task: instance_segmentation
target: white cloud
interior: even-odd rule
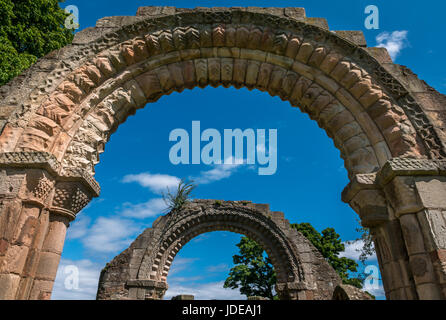
[[[138,204],[124,203],[123,205],[123,209],[121,213],[122,216],[136,218],[141,219],[158,216],[164,212],[167,208],[166,204],[162,198],[155,198],[143,203]]]
[[[382,285],[374,286],[369,283],[366,282],[362,290],[368,292],[376,297],[385,297],[385,293],[384,289]]]
[[[404,31],[395,31],[391,33],[387,32],[380,33],[376,38],[377,43],[377,47],[382,47],[387,49],[392,59],[395,60],[400,53],[403,48],[407,47],[408,43],[407,39],[408,31],[402,30]]]
[[[238,170],[242,166],[246,164],[246,160],[242,159],[236,159],[232,157],[228,157],[224,162],[224,164],[220,164],[214,165],[212,169],[206,171],[202,171],[199,176],[191,178],[195,183],[200,184],[208,184],[228,178]]]
[[[168,175],[160,174],[140,173],[142,174],[131,175],[127,175],[123,178],[122,182],[126,183],[137,182],[142,186],[148,188],[153,192],[159,194],[165,191],[169,188],[171,189],[177,187],[180,181],[178,177]]]
[[[81,260],[75,261],[64,259],[62,259],[60,263],[55,281],[52,297],[52,300],[95,300],[96,298],[97,289],[100,273],[103,267],[89,260]],[[76,281],[72,281],[76,276],[76,269],[78,272],[78,283],[77,288],[73,286]]]
[[[170,283],[168,291],[166,292],[165,299],[170,299],[175,296],[183,294],[187,294],[194,295],[196,300],[210,300],[214,299],[227,300],[246,300],[246,297],[240,294],[239,290],[235,289],[227,289],[223,288],[224,281],[219,282],[214,282],[201,284],[197,284],[189,286],[185,286],[179,283]]]
[[[186,282],[191,283],[189,282],[197,281],[203,279],[203,277],[201,276],[196,276],[192,277],[175,277],[169,278],[169,283],[181,283]]]
[[[99,217],[88,231],[88,235],[82,239],[84,247],[97,252],[110,253],[114,252],[117,253],[126,248],[136,237],[137,232],[141,231],[139,227],[132,221],[119,218],[113,218]]]
[[[228,271],[230,269],[228,265],[223,263],[221,264],[210,266],[206,268],[207,272],[213,273],[217,273],[219,272]]]
[[[181,271],[189,269],[195,262],[199,260],[198,258],[183,258],[179,257],[174,260],[167,280],[169,287],[164,298],[168,300],[177,295],[186,294],[194,295],[196,300],[209,300],[213,299],[230,300],[246,300],[246,297],[240,294],[239,290],[227,289],[223,287],[225,281],[204,283],[198,283],[195,281],[203,279],[203,276],[185,277],[180,277],[172,276]],[[223,267],[226,271],[229,267],[223,263],[215,266],[211,266],[207,268],[207,272],[218,272],[223,271]]]
[[[352,241],[344,242],[345,249],[343,252],[339,253],[339,257],[345,257],[358,261],[361,254],[360,249],[363,247],[364,243],[361,239],[357,241]],[[367,259],[368,261],[377,260],[376,253],[375,254]]]
[[[78,216],[74,222],[70,224],[70,226],[67,231],[67,240],[70,240],[79,239],[83,237],[87,234],[89,223],[90,225],[91,219],[83,214],[79,216]]]
[[[200,259],[196,258],[183,258],[179,257],[175,259],[174,260],[171,267],[169,271],[169,276],[171,276],[187,268],[196,261]]]
[[[197,243],[208,240],[210,238],[210,234],[208,233],[204,233],[191,240],[191,242],[196,243]]]
[[[255,165],[247,165],[247,159],[234,158],[233,156],[226,158],[223,164],[216,164],[212,166],[212,169],[200,172],[199,176],[189,177],[197,184],[208,184],[228,178],[238,170],[242,165],[250,169],[255,169]],[[124,176],[122,180],[123,183],[130,183],[135,182],[144,187],[148,188],[155,193],[160,194],[169,188],[171,190],[177,187],[181,180],[180,178],[173,176],[161,174],[140,173],[142,174],[132,174]]]

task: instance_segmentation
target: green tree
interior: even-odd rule
[[[240,293],[248,296],[259,296],[274,299],[273,289],[276,282],[276,274],[269,258],[265,254],[263,248],[254,241],[246,237],[242,237],[240,243],[237,244],[240,254],[233,256],[233,261],[235,265],[230,271],[229,276],[224,283],[224,287],[233,289],[240,288]]]
[[[361,236],[357,239],[353,241],[347,243],[352,244],[358,241],[362,241],[363,245],[360,249],[356,250],[360,253],[359,260],[364,266],[366,263],[367,259],[375,254],[373,239],[369,229],[364,227],[363,228],[359,219],[357,219],[359,226],[356,230]]]
[[[274,299],[273,289],[276,282],[276,275],[270,260],[266,255],[262,247],[254,241],[246,237],[242,237],[241,241],[237,245],[239,249],[239,254],[233,256],[233,262],[235,266],[230,270],[229,275],[225,282],[224,287],[235,289],[240,288],[240,293],[249,296],[260,296]],[[358,278],[350,277],[348,272],[357,272],[358,265],[354,260],[344,257],[339,257],[338,254],[346,249],[339,236],[333,228],[327,228],[320,233],[308,223],[290,225],[295,229],[303,234],[321,253],[328,263],[332,266],[342,279],[343,283],[362,288],[363,278]]]
[[[31,66],[39,58],[54,50],[58,49],[70,43],[73,38],[73,31],[65,28],[64,23],[68,15],[64,10],[60,8],[58,0],[0,0],[0,85],[5,84]]]
[[[299,224],[293,224],[290,226],[300,232],[314,245],[327,261],[335,270],[341,278],[344,284],[349,284],[359,288],[362,288],[363,279],[360,277],[356,278],[354,277],[350,277],[349,272],[356,273],[358,265],[354,260],[344,257],[339,257],[339,254],[345,250],[345,247],[340,237],[333,228],[327,228],[320,233],[309,223],[303,223]]]

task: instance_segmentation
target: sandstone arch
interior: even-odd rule
[[[0,219],[0,298],[49,298],[68,224],[91,198],[99,194],[99,187],[93,177],[94,167],[110,136],[127,117],[146,104],[172,92],[200,86],[217,85],[254,88],[276,95],[307,112],[329,135],[340,150],[351,181],[342,196],[359,215],[364,226],[372,227],[387,297],[395,299],[446,299],[445,268],[446,245],[445,226],[445,124],[446,98],[420,80],[406,68],[393,64],[384,48],[367,48],[361,32],[329,31],[325,19],[307,18],[302,8],[213,8],[181,9],[170,7],[142,7],[135,17],[112,17],[99,20],[96,27],[87,29],[77,34],[72,44],[41,59],[25,73],[0,89],[0,164],[2,168]]]
[[[213,200],[196,200],[187,205],[178,212],[172,212],[156,220],[151,228],[146,229],[132,244],[129,248],[116,257],[102,270],[99,282],[97,298],[101,300],[128,299],[162,299],[167,288],[167,278],[172,262],[179,250],[192,239],[200,234],[215,231],[230,231],[243,234],[255,240],[264,247],[274,266],[277,276],[276,290],[282,299],[306,299],[331,300],[335,287],[341,284],[339,276],[318,251],[303,235],[290,227],[282,212],[271,212],[268,205],[256,204],[247,201],[225,202]]]

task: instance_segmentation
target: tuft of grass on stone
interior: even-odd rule
[[[167,188],[167,194],[163,193],[163,198],[167,206],[166,210],[172,212],[176,212],[182,209],[186,203],[188,203],[191,196],[192,192],[196,187],[193,181],[189,181],[182,179],[178,185],[177,189],[175,193],[170,192],[169,188]]]

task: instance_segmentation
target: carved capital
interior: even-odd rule
[[[50,196],[55,184],[55,178],[49,173],[45,170],[39,169],[28,169],[24,178],[25,181],[20,192],[20,198],[22,198],[24,202],[37,204],[43,207],[47,204]]]
[[[404,214],[415,213],[424,209],[420,200],[416,189],[414,177],[408,176],[396,176],[388,183],[384,187],[385,192],[388,200],[394,210],[396,216],[399,217]]]
[[[369,228],[377,226],[390,219],[385,195],[381,188],[376,182],[376,174],[359,174],[354,177],[349,185],[344,190],[342,194],[342,200],[350,205],[358,214],[360,216],[362,225]]]
[[[394,210],[397,217],[406,214],[418,212],[426,208],[434,208],[446,206],[446,201],[444,201],[446,193],[446,160],[413,159],[409,158],[395,158],[388,161],[383,167],[377,175],[377,183],[382,187],[386,194],[387,199]]]
[[[64,181],[60,182],[57,182],[54,191],[53,197],[50,208],[50,212],[56,213],[67,216],[71,219],[74,220],[78,212],[82,209],[91,201],[92,195],[82,183],[75,181]]]
[[[52,212],[66,216],[73,220],[80,210],[87,205],[92,198],[98,196],[100,191],[100,187],[93,177],[83,170],[63,169],[60,164],[52,154],[44,152],[12,152],[10,153],[0,153],[0,176],[2,176],[0,183],[0,198],[13,198],[17,197],[27,203],[34,203],[41,207],[46,207]]]
[[[342,193],[342,200],[347,203],[360,215],[363,226],[370,227],[376,226],[387,220],[391,219],[388,205],[390,205],[396,217],[406,214],[418,212],[426,208],[436,208],[446,206],[446,201],[440,201],[446,198],[446,160],[412,159],[414,158],[395,158],[388,161],[379,172],[371,174],[360,174],[356,175]]]

